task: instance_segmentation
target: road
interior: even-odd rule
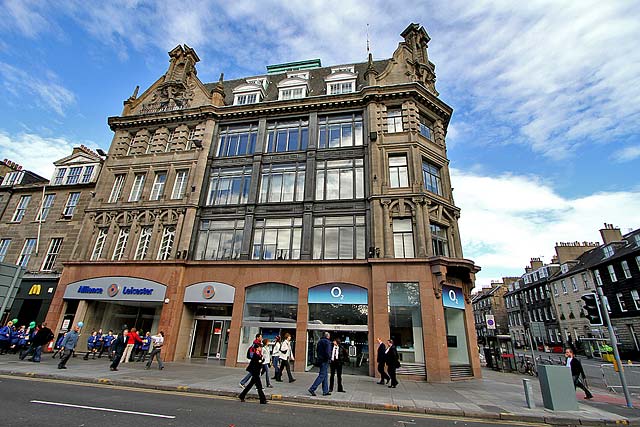
[[[538,424],[490,420],[462,420],[451,417],[396,413],[290,403],[272,401],[265,405],[259,405],[255,399],[242,403],[234,398],[230,398],[163,391],[138,390],[124,387],[63,382],[54,380],[0,377],[0,399],[3,408],[1,426],[72,426],[111,427],[119,425],[151,426],[155,427],[172,426],[217,426],[234,427],[249,426],[272,427],[326,426],[377,427],[388,426],[393,427],[448,426],[455,425],[477,427],[494,426],[530,426]]]

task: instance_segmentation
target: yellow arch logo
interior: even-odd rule
[[[40,295],[41,291],[41,285],[39,284],[33,284],[28,293],[28,295]]]

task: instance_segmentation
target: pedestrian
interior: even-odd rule
[[[329,332],[325,332],[322,338],[318,342],[316,348],[316,360],[314,365],[320,367],[318,375],[314,382],[308,390],[308,391],[312,396],[316,396],[315,391],[321,383],[322,384],[323,396],[327,396],[331,394],[329,391],[328,376],[328,367],[331,355],[332,346],[330,340],[329,341],[330,336]]]
[[[70,332],[66,334],[60,346],[63,348],[63,354],[60,361],[58,365],[58,369],[67,369],[66,366],[67,361],[71,358],[78,341],[80,328],[78,326],[74,326]]]
[[[24,325],[17,329],[16,330],[16,325],[14,322],[13,331],[11,337],[10,349],[9,351],[14,354],[21,350],[20,342],[24,337],[25,332],[26,328]]]
[[[392,388],[396,388],[398,383],[396,375],[396,370],[400,367],[399,356],[396,348],[392,339],[387,340],[387,347],[385,351],[385,363],[387,367],[387,371],[390,378],[391,384],[387,387]]]
[[[292,338],[289,333],[285,333],[284,339],[281,343],[280,350],[280,367],[279,374],[275,381],[282,382],[282,375],[285,368],[288,376],[289,384],[297,380],[293,377],[291,373],[290,361],[294,361],[295,360],[293,352],[292,343]]]
[[[377,369],[381,376],[381,378],[378,384],[388,384],[390,380],[389,375],[385,371],[386,346],[381,338],[376,338],[379,345],[377,351]]]
[[[240,401],[244,402],[247,394],[251,388],[255,385],[260,399],[260,404],[266,404],[267,402],[266,397],[263,391],[260,376],[264,360],[262,356],[262,342],[253,345],[252,357],[246,369],[251,375],[251,379],[249,383],[239,395]]]
[[[26,326],[27,325],[22,325],[19,330],[18,333],[18,343],[15,348],[13,353],[20,353],[26,348],[29,346],[29,342],[30,336],[29,331]]]
[[[110,371],[118,371],[118,366],[121,361],[123,355],[128,344],[128,336],[129,332],[128,329],[124,329],[121,334],[120,334],[113,340],[112,344],[113,356],[112,363],[110,366]]]
[[[263,362],[261,374],[265,374],[266,384],[267,389],[272,387],[270,380],[269,367],[271,363],[271,351],[269,347],[269,339],[264,339],[262,343],[262,350]]]
[[[340,339],[333,339],[333,346],[331,350],[330,369],[330,377],[329,392],[333,392],[334,386],[334,376],[338,375],[337,376],[337,383],[338,387],[337,391],[343,393],[345,392],[342,382],[342,369],[344,362],[348,360],[348,354],[345,348],[342,347]]]
[[[94,330],[88,338],[87,341],[87,351],[83,359],[88,360],[90,352],[92,355],[93,353],[93,359],[95,359],[96,349],[97,344],[98,345],[98,339],[97,331]]]
[[[64,338],[67,334],[67,332],[66,332],[58,338],[55,345],[54,346],[54,350],[55,350],[52,356],[52,358],[53,358],[57,357],[55,356],[59,354],[61,359],[64,354],[64,350],[62,346],[62,341],[63,343]]]
[[[142,339],[142,342],[140,346],[140,352],[139,350],[137,361],[140,362],[140,361],[144,362],[151,346],[152,340],[152,339],[151,335],[149,331],[147,331]]]
[[[111,350],[112,343],[115,338],[112,330],[109,330],[107,334],[102,336],[103,343],[101,347],[101,349],[98,355],[98,358],[101,358],[102,355],[105,350],[110,361],[112,359]]]
[[[13,322],[9,321],[6,325],[0,328],[0,354],[6,354],[10,348],[12,335],[13,331]]]
[[[251,360],[253,357],[253,352],[256,348],[256,344],[261,344],[262,342],[262,337],[261,333],[255,334],[255,338],[251,345],[248,349],[247,354],[247,359]],[[244,388],[246,384],[250,379],[252,375],[251,372],[248,372],[239,383],[240,387]]]
[[[281,338],[278,334],[275,338],[275,343],[273,347],[271,355],[272,357],[272,364],[274,368],[274,377],[271,378],[275,380],[280,377],[280,360],[281,354],[280,350],[281,342]]]
[[[53,332],[47,327],[45,323],[42,323],[37,329],[37,331],[31,340],[31,344],[27,351],[23,352],[19,355],[20,360],[24,360],[26,356],[33,353],[33,354],[28,360],[34,362],[39,363],[41,359],[42,346],[43,346],[50,342],[54,337]]]
[[[149,360],[146,365],[145,369],[149,369],[153,361],[154,357],[156,357],[159,365],[159,369],[163,371],[164,367],[160,354],[164,341],[164,332],[160,331],[157,335],[151,336],[152,342],[152,349]]]
[[[580,388],[584,391],[585,395],[585,399],[592,399],[593,395],[588,389],[585,383],[586,376],[583,369],[581,362],[575,357],[573,348],[569,347],[565,349],[565,356],[567,359],[566,366],[570,368],[574,386],[574,389]]]
[[[133,348],[137,342],[141,342],[141,339],[138,334],[135,327],[132,327],[128,334],[128,339],[127,344],[124,351],[122,355],[122,359],[119,363],[128,363],[130,358],[132,357]]]

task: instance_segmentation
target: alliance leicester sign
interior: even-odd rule
[[[161,302],[165,299],[166,286],[159,283],[144,279],[128,277],[114,276],[110,277],[102,277],[82,280],[67,285],[64,295],[64,299],[76,299],[99,300]]]

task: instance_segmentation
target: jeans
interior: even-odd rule
[[[272,360],[274,369],[274,379],[275,379],[279,378],[280,368],[280,357],[278,356],[273,356]]]
[[[315,391],[322,382],[323,395],[329,393],[328,374],[328,370],[329,362],[323,362],[320,367],[319,373],[316,379],[309,389],[311,391]]]
[[[150,357],[148,362],[147,362],[146,366],[148,369],[151,365],[153,361],[154,357],[156,357],[158,361],[159,367],[159,369],[163,369],[163,363],[160,355],[161,349],[162,348],[153,348],[152,352],[150,353]]]
[[[261,375],[264,374],[266,374],[266,384],[268,388],[271,384],[270,383],[269,364],[263,364],[262,366]]]
[[[19,358],[22,360],[28,356],[29,354],[33,353],[33,355],[30,359],[35,362],[40,362],[41,358],[41,353],[42,349],[41,346],[31,344],[28,349],[20,354]]]
[[[244,385],[249,381],[252,376],[252,374],[250,372],[245,375],[245,376],[240,382],[240,384]]]

